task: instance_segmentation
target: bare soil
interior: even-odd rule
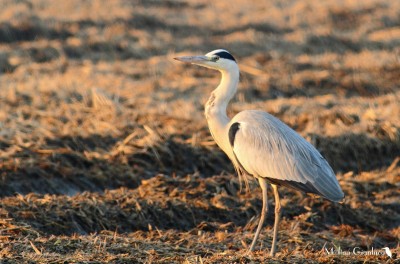
[[[359,1],[258,1],[156,0],[27,1],[1,0],[0,5],[0,263],[371,263],[396,263],[400,256],[400,1]],[[176,63],[172,57],[185,54],[203,54],[217,48],[225,48],[235,56],[242,71],[239,91],[229,110],[231,116],[244,109],[263,109],[278,117],[315,145],[333,167],[347,198],[341,205],[281,187],[283,213],[279,234],[278,253],[274,259],[269,256],[274,215],[271,209],[255,253],[245,255],[258,222],[261,205],[261,193],[255,181],[251,182],[250,191],[242,190],[231,163],[210,136],[203,113],[203,105],[219,80],[219,74],[210,70]],[[357,247],[358,252],[382,251],[382,247],[389,247],[393,254],[392,259],[385,255],[345,254]],[[272,195],[268,200],[272,209],[274,204]],[[336,251],[329,255],[324,248]]]

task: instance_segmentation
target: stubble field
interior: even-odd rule
[[[0,5],[0,263],[251,263],[269,262],[284,263],[394,263],[400,256],[400,1],[290,1],[211,1],[207,0],[59,1],[41,0],[21,1],[1,0]],[[181,55],[204,54],[216,48],[226,48],[236,57],[242,72],[239,90],[229,109],[229,116],[246,109],[262,109],[278,117],[307,139],[324,155],[335,171],[346,197],[342,204],[335,204],[281,187],[283,211],[279,234],[278,253],[274,259],[269,256],[274,215],[271,209],[255,252],[251,255],[245,254],[257,225],[261,206],[261,192],[255,181],[251,183],[251,191],[242,190],[229,160],[215,144],[209,133],[203,113],[203,105],[220,80],[218,72],[174,62],[173,57]],[[382,253],[382,247],[389,247],[393,254],[392,259],[385,255],[361,255],[373,249]],[[272,194],[269,198],[270,209],[274,204]],[[359,254],[345,254],[355,248]]]

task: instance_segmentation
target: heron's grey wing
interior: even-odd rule
[[[309,193],[315,193],[333,201],[340,201],[344,196],[333,171],[327,162],[317,150],[308,142],[292,129],[278,119],[265,112],[249,110],[251,111],[243,111],[233,118],[230,124],[228,134],[232,148],[238,163],[242,166],[245,171],[254,176],[267,178],[272,183],[288,186]]]

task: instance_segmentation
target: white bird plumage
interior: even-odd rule
[[[381,249],[385,250],[386,255],[390,258],[392,258],[392,253],[389,247],[385,247]]]
[[[258,179],[262,190],[263,206],[258,226],[249,250],[253,251],[264,221],[268,209],[267,198],[267,183],[271,184],[275,198],[275,218],[273,240],[270,255],[274,256],[276,248],[277,233],[281,210],[280,200],[277,186],[282,185],[309,193],[314,193],[332,201],[337,202],[343,199],[344,195],[333,171],[328,163],[314,147],[291,128],[273,116],[265,112],[256,110],[248,110],[240,112],[230,120],[226,112],[228,104],[235,94],[239,80],[239,68],[233,56],[227,51],[223,49],[218,49],[201,56],[186,56],[174,58],[181,61],[221,71],[222,76],[220,84],[212,93],[205,107],[205,113],[210,131],[217,144],[229,157],[238,173],[251,175]]]

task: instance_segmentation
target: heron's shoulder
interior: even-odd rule
[[[277,119],[277,118],[267,112],[259,110],[244,110],[246,111],[239,112],[237,115],[233,117],[232,121],[237,122],[249,122],[254,121],[261,122],[264,120],[268,121],[271,120]]]
[[[302,137],[295,131],[282,121],[270,114],[266,112],[258,110],[247,110],[237,114],[231,121],[229,128],[235,127],[234,128],[235,133],[240,131],[243,136],[247,138],[253,138],[257,140],[273,142],[277,144],[285,144],[290,145],[292,149],[297,149],[303,147],[313,152],[313,147]]]
[[[285,124],[277,118],[267,112],[259,110],[247,110],[240,112],[235,116],[231,119],[231,124],[238,123],[242,124],[250,128],[257,128],[264,129],[269,127],[272,128],[284,127],[287,129]]]

